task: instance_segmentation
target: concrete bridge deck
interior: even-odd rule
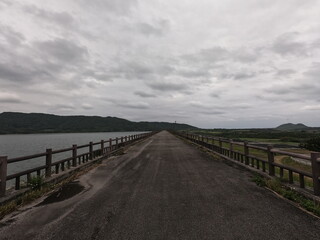
[[[129,148],[126,154],[105,161],[97,168],[82,176],[77,183],[72,184],[65,191],[55,195],[56,200],[67,192],[80,190],[78,194],[62,201],[52,201],[52,197],[41,203],[44,199],[1,221],[0,226],[0,239],[140,239],[283,239],[320,239],[320,220],[307,214],[277,197],[270,192],[257,186],[250,179],[250,173],[221,161],[212,159],[202,152],[184,142],[167,132],[163,131],[140,143]]]

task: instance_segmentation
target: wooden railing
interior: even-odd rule
[[[234,142],[233,140],[192,134],[187,132],[176,132],[177,135],[192,141],[213,151],[222,157],[234,160],[246,165],[268,173],[271,176],[276,176],[287,181],[291,184],[298,183],[300,188],[306,188],[306,179],[309,186],[313,191],[314,195],[320,196],[320,152],[311,152],[310,155],[300,154],[280,150],[272,147],[273,146],[263,147],[254,145],[247,142]],[[292,157],[306,160],[311,162],[311,171],[306,171],[274,161],[276,155]],[[250,152],[260,153],[256,154]]]
[[[30,181],[34,175],[39,176],[43,176],[46,178],[51,177],[52,173],[57,174],[61,171],[68,169],[98,158],[107,157],[122,147],[134,142],[148,137],[154,134],[155,132],[144,133],[135,135],[131,135],[113,139],[106,140],[102,140],[98,142],[91,142],[88,144],[78,146],[74,145],[68,148],[55,150],[47,148],[45,152],[32,155],[13,158],[9,158],[6,156],[0,156],[0,197],[5,195],[6,191],[7,181],[14,180],[15,182],[15,189],[18,190],[21,188],[21,178],[26,176],[26,183],[30,182]],[[43,165],[39,166],[12,174],[7,175],[7,169],[10,164],[19,162],[32,160],[41,157],[45,159]],[[63,153],[69,154],[69,157],[53,161],[53,156]],[[78,154],[78,149],[88,149],[84,153]]]

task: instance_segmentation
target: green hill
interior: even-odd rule
[[[290,123],[286,123],[281,125],[276,128],[278,130],[290,131],[297,130],[302,130],[309,129],[309,127],[301,123],[296,124]]]
[[[196,129],[196,127],[185,124],[179,124],[164,122],[134,122],[119,118],[113,117],[87,116],[61,116],[49,114],[35,113],[4,112],[0,114],[0,134],[33,133],[78,132],[101,132],[124,131],[144,131],[171,130],[169,129],[179,130]]]

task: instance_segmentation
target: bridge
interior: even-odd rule
[[[244,168],[220,158],[214,158],[198,148],[166,131],[162,131],[143,140],[125,149],[124,154],[104,160],[98,167],[81,176],[75,181],[63,187],[57,192],[46,198],[41,198],[34,203],[3,219],[0,225],[0,239],[158,239],[319,239],[320,229],[320,222],[318,218],[310,215],[289,203],[273,193],[256,185],[251,179],[252,173]],[[237,155],[235,151],[221,150],[219,154],[241,160],[241,155]],[[209,141],[189,136],[184,136],[209,145]],[[244,163],[249,159],[243,158]]]

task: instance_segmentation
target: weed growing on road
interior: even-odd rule
[[[255,174],[252,178],[251,180],[257,184],[258,186],[262,187],[266,186],[266,183],[264,178],[257,174]]]
[[[29,180],[28,185],[30,187],[32,188],[30,189],[36,190],[40,190],[42,186],[44,181],[44,177],[42,176],[34,176]]]
[[[256,183],[259,186],[268,188],[279,194],[285,198],[292,201],[296,203],[301,207],[313,213],[318,216],[320,216],[320,204],[313,200],[307,198],[301,194],[291,189],[289,189],[282,185],[281,180],[277,178],[273,179],[266,179],[261,176],[257,174],[252,177],[252,181]]]
[[[41,190],[39,189],[28,192],[21,196],[1,206],[0,207],[0,219],[1,219],[6,215],[18,209],[19,207],[27,204],[42,196],[53,189],[53,185],[51,185],[47,184],[42,187]]]

